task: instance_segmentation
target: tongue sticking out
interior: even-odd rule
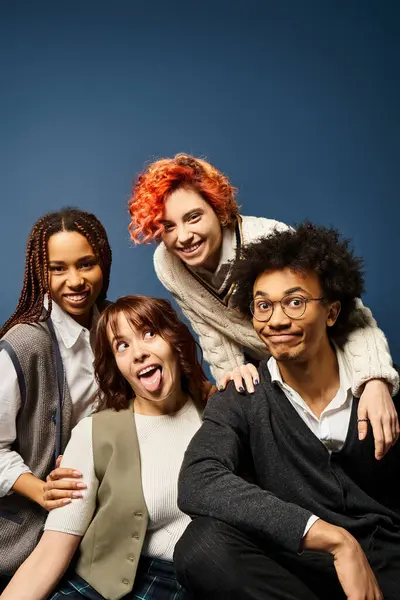
[[[150,392],[154,392],[158,390],[161,386],[161,381],[162,377],[161,368],[158,367],[153,370],[149,372],[144,375],[140,376],[140,380],[143,386],[146,390]]]

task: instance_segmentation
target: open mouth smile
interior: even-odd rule
[[[71,304],[77,305],[77,306],[84,303],[87,299],[89,297],[90,293],[89,291],[84,291],[86,292],[76,293],[64,294],[64,298]]]
[[[203,243],[203,241],[202,241],[200,242],[199,242],[190,246],[182,248],[179,248],[179,251],[185,254],[187,256],[196,253]]]
[[[157,364],[153,364],[145,367],[139,371],[138,370],[137,376],[145,389],[150,392],[154,392],[160,389],[162,385],[162,381],[163,371],[161,365]]]

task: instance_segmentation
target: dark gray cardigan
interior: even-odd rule
[[[266,360],[260,363],[261,381],[254,394],[239,394],[231,383],[225,392],[217,392],[208,403],[204,415],[204,423],[191,442],[186,452],[179,480],[178,504],[180,509],[191,516],[211,516],[249,533],[260,535],[291,551],[298,551],[308,519],[313,514],[331,523],[345,528],[356,537],[368,534],[378,525],[392,529],[400,529],[400,498],[396,485],[400,467],[400,442],[395,446],[382,461],[375,460],[373,435],[370,430],[366,440],[359,442],[357,432],[357,412],[358,400],[354,398],[347,438],[341,451],[330,454],[320,440],[315,436],[297,413],[277,384],[272,384]],[[251,475],[252,484],[240,475],[245,472]],[[398,411],[400,400],[398,396],[395,401]]]

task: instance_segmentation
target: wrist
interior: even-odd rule
[[[27,497],[32,501],[44,508],[44,482],[31,473],[25,473],[20,475],[16,481],[13,486],[13,491]]]
[[[307,550],[322,551],[334,555],[341,550],[348,546],[354,538],[344,529],[340,527],[332,525],[320,519],[312,525],[312,526],[303,539],[303,550]]]
[[[391,391],[391,387],[389,383],[384,379],[378,378],[374,378],[366,381],[364,385],[363,391],[368,388],[374,389],[379,389],[383,387],[387,388],[390,392]]]
[[[46,483],[32,474],[32,479],[30,482],[30,488],[29,493],[31,500],[32,500],[43,508],[44,508],[44,484]]]

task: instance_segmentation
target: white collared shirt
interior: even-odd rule
[[[281,375],[277,361],[272,356],[268,361],[267,365],[270,373],[272,382],[276,382],[282,390],[289,401],[303,420],[320,441],[322,441],[329,452],[340,450],[343,446],[347,435],[352,407],[353,397],[351,390],[351,375],[347,364],[343,352],[336,348],[339,370],[340,387],[335,396],[321,414],[318,418],[297,392],[283,381]]]
[[[89,415],[92,411],[92,400],[97,388],[94,377],[92,344],[99,315],[96,305],[94,309],[91,331],[80,325],[69,315],[53,302],[51,315],[65,371],[66,379],[72,402],[72,426],[76,425],[82,418]],[[12,362],[7,352],[3,350],[0,354],[0,497],[5,496],[10,490],[19,476],[30,471],[20,455],[11,449],[12,445],[16,438],[16,421],[21,402],[17,376]]]
[[[343,352],[336,347],[336,353],[338,362],[340,386],[335,396],[318,417],[314,414],[298,392],[284,382],[281,375],[277,361],[272,356],[268,361],[267,365],[270,373],[272,382],[276,382],[298,414],[314,434],[325,446],[329,452],[340,450],[343,446],[347,436],[350,420],[353,398],[351,387],[351,375]],[[307,523],[302,537],[304,537],[315,522],[320,518],[312,514]]]

